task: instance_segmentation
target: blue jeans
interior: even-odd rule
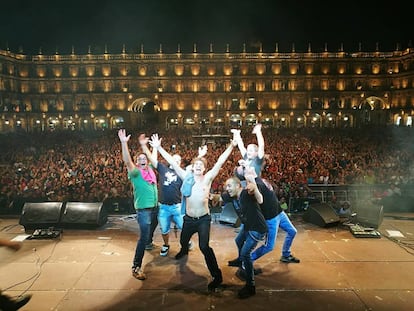
[[[251,254],[257,245],[259,241],[264,241],[266,233],[262,233],[255,231],[244,231],[244,225],[242,224],[239,232],[235,239],[236,244],[238,248],[239,258],[242,262],[242,266],[244,267],[246,274],[246,285],[255,285],[254,277],[253,262],[251,258]]]
[[[183,226],[183,216],[181,213],[181,203],[170,205],[162,204],[160,203],[159,207],[158,220],[161,228],[161,232],[164,236],[170,232],[171,223],[172,221],[176,224],[177,228],[181,230]]]
[[[135,254],[133,262],[133,267],[141,267],[145,250],[145,246],[151,242],[151,237],[154,218],[158,214],[158,210],[154,208],[154,209],[137,210],[137,221],[139,226],[140,232],[140,237],[137,243]]]
[[[255,250],[251,255],[253,262],[267,253],[271,252],[274,248],[276,240],[279,227],[287,233],[284,242],[282,249],[282,256],[286,256],[286,257],[291,255],[291,246],[297,232],[296,228],[294,227],[289,218],[285,212],[281,212],[275,217],[271,219],[266,221],[268,228],[268,234],[265,243]]]
[[[193,234],[198,233],[199,243],[199,247],[204,256],[206,264],[210,273],[213,278],[221,278],[222,276],[221,270],[219,269],[216,257],[213,249],[209,245],[210,234],[211,220],[211,215],[207,214],[197,219],[184,215],[184,219],[183,226],[180,238],[181,249],[184,253],[188,253],[188,246],[191,238]]]

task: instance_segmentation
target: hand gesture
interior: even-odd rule
[[[233,133],[233,140],[237,140],[241,139],[241,131],[237,129],[231,129],[231,133]]]
[[[207,145],[203,145],[205,146],[200,146],[198,149],[198,157],[204,157],[207,153]]]
[[[125,129],[119,129],[118,134],[119,140],[120,138],[121,143],[124,142],[128,142],[131,136],[131,135],[126,136],[126,132]]]
[[[262,124],[261,123],[257,123],[254,127],[252,133],[252,134],[256,134],[260,132],[262,127]]]
[[[140,134],[139,138],[139,142],[141,146],[146,145],[148,143],[149,139],[149,138],[144,135],[146,134]]]
[[[153,134],[151,137],[151,141],[150,139],[149,144],[152,146],[150,147],[156,148],[156,149],[160,147],[161,145],[162,138],[159,138],[158,134]]]

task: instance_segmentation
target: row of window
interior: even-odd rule
[[[279,91],[327,91],[331,90],[342,91],[369,90],[378,90],[385,91],[395,89],[414,88],[414,79],[407,77],[403,78],[387,79],[372,79],[367,81],[363,81],[356,79],[314,79],[295,79],[251,80],[247,79],[218,81],[212,80],[198,80],[194,81],[176,80],[162,80],[128,81],[124,80],[120,81],[108,79],[96,81],[92,80],[88,81],[80,81],[76,80],[70,81],[22,81],[16,82],[15,80],[0,78],[0,91],[7,91],[16,92],[24,94],[29,93],[61,93],[84,92],[118,92],[122,93],[141,92],[159,93],[164,92],[254,92]]]
[[[190,64],[179,64],[175,63],[169,64],[160,63],[156,64],[144,64],[128,63],[108,64],[66,65],[62,64],[52,65],[47,65],[15,64],[11,62],[0,62],[0,74],[15,76],[16,75],[23,78],[34,77],[38,78],[83,77],[93,77],[97,76],[104,77],[116,76],[121,77],[134,76],[132,77],[199,76],[207,77],[220,75],[229,76],[242,76],[255,75],[259,76],[268,75],[326,75],[330,74],[339,75],[351,74],[354,75],[370,74],[374,75],[385,74],[394,74],[411,70],[414,68],[414,61],[408,61],[401,63],[398,61],[377,61],[369,62],[365,61],[349,62],[279,62],[275,63],[265,62],[227,63],[202,64],[198,63]]]
[[[268,115],[260,117],[255,114],[249,114],[244,117],[238,114],[233,114],[228,117],[194,117],[190,116],[180,117],[167,117],[165,128],[177,127],[194,128],[204,129],[222,127],[230,127],[234,128],[246,126],[252,126],[260,121],[264,126],[277,127],[354,127],[356,122],[367,124],[371,122],[372,116],[364,114],[359,115],[344,114],[346,115],[329,113],[325,115],[316,113],[308,115],[296,115],[282,114],[276,117]],[[0,121],[0,131],[16,130],[35,131],[40,131],[60,129],[69,130],[96,130],[113,129],[125,127],[125,119],[121,116],[115,116],[109,117],[101,116],[81,118],[76,116],[62,117],[53,116],[40,119],[11,118],[3,117]],[[413,127],[413,120],[414,116],[409,116],[393,115],[393,125]]]

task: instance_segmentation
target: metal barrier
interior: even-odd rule
[[[384,199],[384,194],[389,185],[385,184],[378,184],[370,185],[366,184],[354,185],[317,184],[309,184],[308,186],[311,191],[309,197],[294,198],[290,196],[288,204],[288,211],[292,213],[302,212],[307,209],[308,205],[314,202],[326,203],[333,202],[334,197],[339,205],[346,203],[352,207],[360,202],[369,201],[376,201],[388,205],[394,205],[392,206],[384,206],[385,209],[397,209],[409,211],[414,209],[414,184],[399,185],[401,192],[401,196],[395,196],[391,199]]]

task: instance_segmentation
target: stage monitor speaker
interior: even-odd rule
[[[239,218],[235,211],[232,203],[231,202],[224,204],[222,211],[220,215],[219,222],[222,224],[230,224],[237,228],[238,227],[239,227],[241,223]]]
[[[26,230],[43,229],[54,227],[58,227],[61,217],[63,202],[26,202],[23,207],[19,222]]]
[[[362,201],[357,203],[355,208],[356,216],[356,223],[366,227],[371,227],[377,229],[383,223],[384,210],[383,206],[379,204],[375,204],[370,201]]]
[[[81,229],[96,228],[106,224],[108,219],[107,214],[104,209],[102,202],[98,203],[72,202],[67,202],[63,210],[61,221],[63,228],[77,228]]]
[[[310,205],[303,215],[303,219],[308,222],[312,223],[321,227],[328,227],[338,225],[340,220],[339,217],[335,212],[333,208],[329,204],[323,203],[317,203],[319,204]]]

